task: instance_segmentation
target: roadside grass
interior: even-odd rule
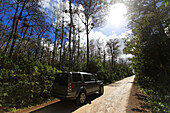
[[[141,92],[142,92],[143,97],[141,98],[143,102],[144,100],[145,105],[143,107],[144,109],[148,109],[152,111],[150,112],[157,113],[170,113],[170,95],[169,97],[168,92],[165,91],[164,93],[154,89],[151,88],[153,87],[145,87],[140,84],[136,81],[135,80],[135,84],[139,87]],[[139,98],[142,96],[140,95],[139,95],[140,97]]]

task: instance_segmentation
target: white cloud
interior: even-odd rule
[[[127,59],[128,58],[132,57],[132,56],[131,54],[125,55],[127,54],[123,54],[123,51],[124,47],[125,47],[123,38],[126,38],[126,35],[132,33],[131,30],[125,31],[127,32],[122,33],[119,35],[113,34],[108,36],[99,31],[96,31],[92,30],[89,35],[89,39],[92,40],[93,38],[96,45],[96,42],[99,38],[99,42],[102,43],[102,49],[106,49],[106,45],[107,41],[109,41],[111,39],[117,39],[119,42],[121,52],[119,56],[119,58]],[[80,36],[82,36],[81,39],[81,46],[86,45],[87,43],[87,41],[85,33]]]
[[[122,56],[121,54],[119,58],[125,59],[132,58],[134,56],[131,54],[122,54]]]
[[[131,55],[127,55],[123,54],[124,43],[123,38],[126,38],[127,33],[131,33],[131,30],[128,30],[126,26],[127,26],[128,20],[122,15],[126,14],[126,7],[121,4],[119,4],[116,6],[111,7],[111,12],[107,21],[106,22],[105,26],[102,28],[98,28],[91,31],[89,35],[89,40],[94,39],[96,45],[96,42],[99,38],[99,40],[102,44],[102,49],[107,48],[105,47],[108,40],[113,39],[118,39],[121,51],[119,58],[127,59],[128,58],[133,56]],[[42,5],[43,7],[49,9],[50,11],[52,7],[55,6],[61,10],[60,5],[64,4],[65,5],[65,9],[69,10],[69,1],[67,0],[64,2],[61,0],[43,0],[42,3]],[[81,47],[86,46],[87,42],[86,32],[85,31],[80,34],[80,45]],[[75,15],[74,18],[74,23],[78,28],[78,22],[79,22],[81,28],[84,28],[84,25],[79,18]],[[70,21],[69,14],[64,14],[65,20],[69,22]],[[84,10],[82,6],[80,4],[79,9]],[[72,5],[73,7],[77,7],[73,4]],[[123,8],[123,10],[121,9],[119,8]],[[119,24],[115,24],[118,23],[119,21]],[[122,13],[121,14],[121,15],[118,14]],[[77,21],[75,21],[76,19]],[[67,41],[66,43],[68,43]],[[123,11],[120,11],[121,10]]]
[[[103,26],[105,26],[101,28],[97,28],[96,30],[101,32],[106,35],[118,34],[116,35],[118,35],[128,30],[128,28],[126,27],[128,23],[128,20],[125,15],[127,12],[126,6],[125,5],[121,3],[116,3],[118,4],[113,4],[115,5],[111,6],[109,10],[110,10],[108,17],[106,17],[106,21]]]
[[[50,0],[42,0],[41,2],[41,6],[44,8],[50,8]]]

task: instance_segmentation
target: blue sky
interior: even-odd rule
[[[128,20],[126,16],[125,16],[127,12],[126,6],[123,4],[118,3],[116,4],[111,6],[109,11],[110,11],[106,21],[103,26],[102,28],[97,28],[92,31],[91,36],[90,38],[92,39],[96,37],[96,39],[102,40],[100,41],[104,44],[102,45],[105,46],[107,41],[110,39],[115,39],[119,40],[120,50],[121,48],[121,53],[119,57],[120,58],[126,59],[132,57],[132,55],[127,55],[123,54],[124,42],[123,38],[126,38],[126,35],[131,33],[131,30],[127,28]]]
[[[109,10],[109,14],[106,18],[106,20],[102,27],[98,28],[94,28],[90,33],[89,36],[90,40],[93,39],[94,39],[94,41],[98,40],[102,43],[102,47],[104,50],[107,41],[111,39],[118,39],[119,41],[120,49],[123,50],[124,46],[123,38],[125,38],[127,33],[131,33],[131,30],[127,28],[128,20],[124,15],[127,13],[126,6],[123,4],[118,3],[116,4],[111,6]],[[62,0],[42,0],[42,6],[46,9],[50,10],[53,6],[55,6],[59,7],[59,1],[61,4]],[[84,31],[81,35],[81,41],[80,39],[81,45],[82,46],[86,46],[87,43],[86,34]],[[120,57],[125,59],[131,57],[131,55],[125,55],[122,51],[119,57]],[[67,1],[63,4],[65,4],[67,9],[69,6],[69,1],[65,0]],[[69,17],[65,16],[66,17],[65,19],[69,21]],[[52,14],[48,12],[46,13],[50,15],[48,16],[52,16]],[[85,25],[82,23],[80,23],[82,27]]]
[[[106,20],[102,27],[98,28],[94,28],[90,33],[89,36],[90,40],[93,39],[95,40],[93,41],[99,40],[102,44],[103,47],[102,48],[104,49],[106,45],[106,42],[110,39],[118,39],[119,41],[120,48],[121,50],[121,55],[120,53],[119,58],[127,59],[128,58],[133,56],[129,55],[124,55],[122,51],[124,47],[124,43],[123,38],[126,38],[127,33],[131,33],[131,30],[127,28],[128,20],[125,16],[125,15],[127,12],[126,6],[123,4],[118,3],[116,4],[111,6],[109,10],[109,14],[106,18]],[[44,0],[43,5],[43,7],[49,9],[53,6],[57,6],[59,2],[63,1],[61,0]],[[82,34],[81,32],[81,38],[80,43],[81,41],[81,46],[86,46],[87,43],[86,34],[84,31]],[[65,3],[66,7],[70,6],[69,5],[69,3],[67,0]],[[81,22],[81,26],[84,26],[83,22],[82,24]],[[69,16],[68,19],[69,21]],[[67,17],[66,18],[67,20]]]

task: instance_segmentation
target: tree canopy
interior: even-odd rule
[[[153,112],[164,112],[168,111],[168,99],[170,98],[166,98],[170,91],[169,87],[170,85],[169,83],[170,79],[169,72],[170,74],[170,56],[169,52],[170,48],[169,27],[169,6],[165,7],[163,3],[162,5],[163,0],[136,0],[138,1],[133,1],[129,2],[129,13],[128,15],[130,19],[129,28],[131,28],[133,33],[134,34],[130,35],[126,41],[126,50],[125,48],[123,52],[132,54],[134,56],[131,60],[131,64],[135,72],[136,78],[136,79],[141,86],[141,87],[145,88],[147,93],[149,96],[148,101],[150,102]]]

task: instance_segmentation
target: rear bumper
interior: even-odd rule
[[[71,95],[65,95],[53,93],[52,94],[53,97],[65,100],[75,100],[77,98]]]

